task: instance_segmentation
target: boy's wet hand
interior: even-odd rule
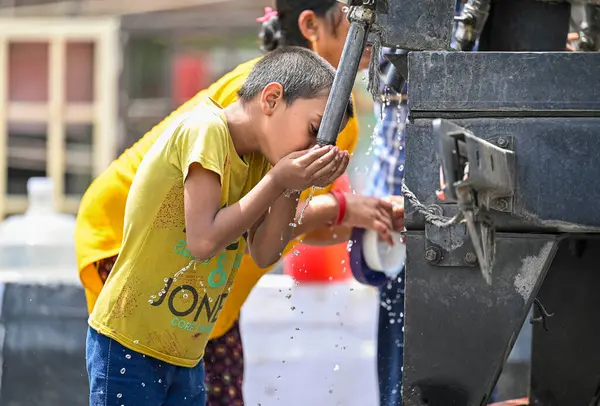
[[[293,152],[280,160],[273,169],[273,175],[280,186],[289,190],[302,190],[313,185],[317,185],[317,181],[327,172],[330,175],[334,174],[344,160],[337,158],[339,155],[339,151],[336,147],[328,146],[321,147],[317,146],[308,150]],[[330,168],[333,164],[334,168]]]
[[[349,162],[349,155],[347,151],[342,151],[335,147],[334,147],[325,155],[316,161],[309,167],[311,171],[317,168],[316,172],[312,176],[312,185],[320,187],[324,187],[331,184],[345,172]]]

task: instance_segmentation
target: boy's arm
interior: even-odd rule
[[[253,234],[249,239],[251,243],[250,251],[258,266],[265,267],[271,265],[279,258],[281,252],[273,242],[273,234],[277,228],[280,232],[289,227],[289,222],[283,223],[288,212],[295,213],[296,198],[281,200],[278,204],[273,204],[282,194],[286,185],[293,189],[303,188],[308,184],[319,183],[325,175],[326,180],[339,176],[346,168],[348,161],[348,154],[339,155],[338,149],[327,147],[321,147],[310,150],[294,152],[281,159],[276,167],[265,175],[251,190],[236,203],[228,207],[220,208],[221,200],[220,166],[212,163],[210,159],[203,158],[204,166],[193,160],[185,174],[184,200],[187,236],[187,240],[190,253],[200,261],[208,259],[222,250],[229,244],[237,239],[256,224]],[[273,216],[264,213],[272,206]],[[264,234],[260,229],[264,222],[266,225]],[[257,249],[252,250],[253,242]],[[193,156],[202,157],[199,153]]]
[[[250,252],[256,264],[263,268],[276,263],[281,257],[282,252],[294,235],[293,229],[298,226],[296,219],[300,192],[291,192],[288,197],[282,194],[273,204],[265,215],[256,222],[250,230],[249,237]],[[349,157],[346,152],[341,152],[336,148],[325,147],[311,150],[308,154],[297,159],[301,161],[311,159],[310,155],[323,154],[323,159],[319,159],[308,165],[308,172],[313,179],[309,184],[323,185],[331,183],[343,173],[347,166]],[[287,191],[300,189],[297,187],[291,187]],[[299,171],[294,169],[289,173],[294,173]],[[298,169],[304,165],[296,165]]]
[[[199,163],[195,163],[190,166],[184,189],[184,198],[187,240],[190,253],[199,261],[206,260],[221,251],[232,242],[236,240],[254,224],[283,192],[282,188],[274,181],[273,177],[268,174],[251,190],[235,204],[224,208],[220,208],[221,194],[220,176],[216,173],[203,168]]]
[[[293,226],[290,225],[295,223],[296,212],[300,193],[293,193],[287,197],[287,194],[281,194],[260,220],[250,229],[249,238],[249,250],[252,257],[256,264],[262,268],[267,267],[277,262],[281,257],[282,252],[289,242],[293,237]]]

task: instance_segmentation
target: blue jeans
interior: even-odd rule
[[[90,385],[90,406],[206,406],[206,395],[204,383],[204,366],[202,361],[194,368],[179,367],[158,360],[133,351],[123,346],[116,341],[98,333],[93,328],[88,328],[86,355],[88,373]]]
[[[377,366],[380,400],[380,406],[402,406],[402,374],[404,343],[404,335],[403,331],[404,321],[404,269],[398,276],[380,288],[380,300],[377,345]]]

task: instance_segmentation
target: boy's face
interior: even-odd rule
[[[325,93],[313,99],[298,99],[288,105],[282,97],[283,90],[279,84],[271,84],[263,92],[261,100],[261,107],[265,117],[263,128],[264,140],[262,147],[264,154],[271,164],[275,164],[282,158],[292,152],[310,148],[316,144],[317,136],[329,94]]]

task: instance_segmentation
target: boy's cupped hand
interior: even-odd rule
[[[344,173],[349,163],[349,155],[347,151],[343,151],[334,146],[316,146],[310,149],[301,151],[293,152],[281,159],[272,170],[275,181],[283,188],[290,190],[303,190],[311,186],[325,187],[330,184]]]

